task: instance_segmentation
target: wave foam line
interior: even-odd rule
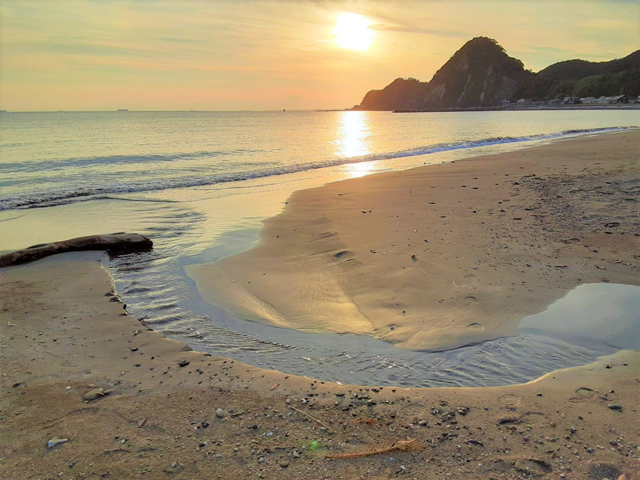
[[[388,153],[373,154],[359,157],[346,157],[325,161],[305,163],[244,172],[169,179],[102,186],[91,186],[17,195],[6,197],[0,197],[0,211],[14,209],[48,207],[80,201],[86,201],[87,197],[102,195],[132,193],[205,186],[288,174],[343,165],[424,155],[453,150],[475,148],[494,145],[552,139],[584,134],[602,133],[634,129],[639,128],[634,126],[568,130],[556,133],[514,137],[492,137],[478,140],[437,144]]]

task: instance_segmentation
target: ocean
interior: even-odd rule
[[[184,265],[209,262],[255,245],[262,221],[278,213],[293,191],[353,177],[529,147],[566,138],[620,130],[640,125],[640,114],[634,110],[565,111],[477,112],[393,114],[388,112],[88,112],[0,113],[0,252],[83,235],[124,231],[146,234],[156,243],[153,252],[110,259],[108,266],[129,313],[170,336],[184,340],[195,348],[268,368],[346,383],[422,386],[456,386],[497,385],[527,381],[560,366],[580,365],[613,350],[607,345],[570,345],[560,340],[529,333],[451,352],[408,352],[369,338],[301,333],[255,324],[233,317],[204,302],[183,270]],[[535,361],[517,361],[527,351]]]
[[[287,182],[288,178],[274,179],[288,174],[348,165],[343,169],[346,177],[392,168],[403,168],[421,164],[428,155],[446,151],[475,149],[480,147],[527,143],[633,125],[640,115],[635,111],[542,111],[538,112],[482,112],[394,114],[386,112],[188,112],[2,113],[2,140],[0,144],[0,210],[28,207],[44,207],[98,199],[121,198],[129,195],[162,192],[167,199],[183,199],[181,195],[167,191],[265,178],[269,181]]]

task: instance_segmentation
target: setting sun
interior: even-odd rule
[[[364,51],[369,49],[374,39],[375,33],[368,27],[371,23],[369,20],[361,15],[350,13],[343,13],[338,17],[336,26],[333,30],[333,34],[337,45],[343,48],[360,51]]]

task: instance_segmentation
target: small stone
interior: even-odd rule
[[[106,395],[106,393],[103,388],[99,387],[91,390],[83,395],[83,399],[87,401],[95,400],[96,399],[102,396]]]
[[[181,361],[178,364],[179,367],[184,367],[190,364],[190,362],[185,360]]]
[[[283,468],[287,468],[289,465],[289,461],[287,460],[282,460],[279,462],[279,466]]]
[[[619,404],[607,404],[608,408],[614,410],[622,410],[622,406]]]
[[[216,417],[221,418],[223,418],[225,416],[224,412],[221,408],[217,408],[216,411]]]
[[[55,437],[48,441],[47,446],[48,448],[52,448],[58,445],[68,442],[68,439],[64,438],[59,438]]]

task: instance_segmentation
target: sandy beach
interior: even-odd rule
[[[204,299],[243,318],[308,332],[360,333],[394,343],[397,347],[420,350],[445,350],[512,334],[522,318],[541,311],[579,284],[605,282],[640,285],[637,253],[640,249],[640,222],[637,212],[640,132],[634,131],[567,140],[524,150],[348,180],[294,193],[281,214],[265,222],[260,243],[253,249],[212,264],[189,266],[187,270]]]
[[[534,382],[507,387],[414,389],[341,385],[265,370],[195,351],[152,330],[128,314],[104,266],[106,257],[98,252],[60,254],[30,264],[0,270],[0,357],[2,364],[0,416],[0,478],[282,478],[293,474],[297,478],[597,478],[633,478],[639,467],[640,424],[638,416],[640,353],[625,350],[586,366],[553,372]],[[382,321],[384,311],[396,315],[386,323],[385,337],[407,348],[448,347],[510,331],[523,313],[537,311],[579,282],[606,281],[636,284],[637,220],[625,200],[637,181],[637,131],[564,142],[525,151],[343,182],[294,194],[283,214],[267,222],[260,246],[217,264],[192,268],[201,288],[219,270],[229,277],[253,261],[242,281],[241,298],[275,288],[270,298],[324,283],[327,295],[307,296],[304,312],[293,322],[283,315],[259,318],[298,328],[354,331],[374,335],[373,318]],[[331,316],[359,311],[378,315],[353,325],[333,322]],[[429,298],[435,304],[434,327],[426,329],[414,312],[426,309]],[[384,302],[362,292],[366,279],[391,297]],[[264,313],[263,300],[247,306],[247,311]],[[388,269],[376,278],[356,272]],[[320,319],[308,313],[310,308],[330,312]],[[292,303],[296,295],[288,295],[279,306]],[[413,301],[403,314],[394,312]],[[47,441],[64,441],[48,449]],[[553,200],[544,203],[540,191]],[[468,325],[481,322],[484,330]]]
[[[640,432],[637,407],[640,353],[627,350],[588,366],[552,373],[536,382],[511,387],[467,389],[426,389],[370,388],[331,384],[264,370],[192,351],[185,344],[165,338],[126,314],[97,253],[54,256],[25,266],[0,270],[0,356],[2,364],[0,408],[0,479],[104,478],[300,478],[319,479],[456,478],[473,479],[500,478],[613,478],[638,471]],[[409,437],[414,450],[332,460],[324,457],[386,447]],[[67,442],[47,449],[47,442],[59,437]],[[100,387],[106,395],[83,397]]]
[[[480,2],[251,0],[110,2],[34,2],[15,0],[0,5],[0,480],[640,480],[640,52],[638,45],[640,2],[531,2],[489,0]]]

